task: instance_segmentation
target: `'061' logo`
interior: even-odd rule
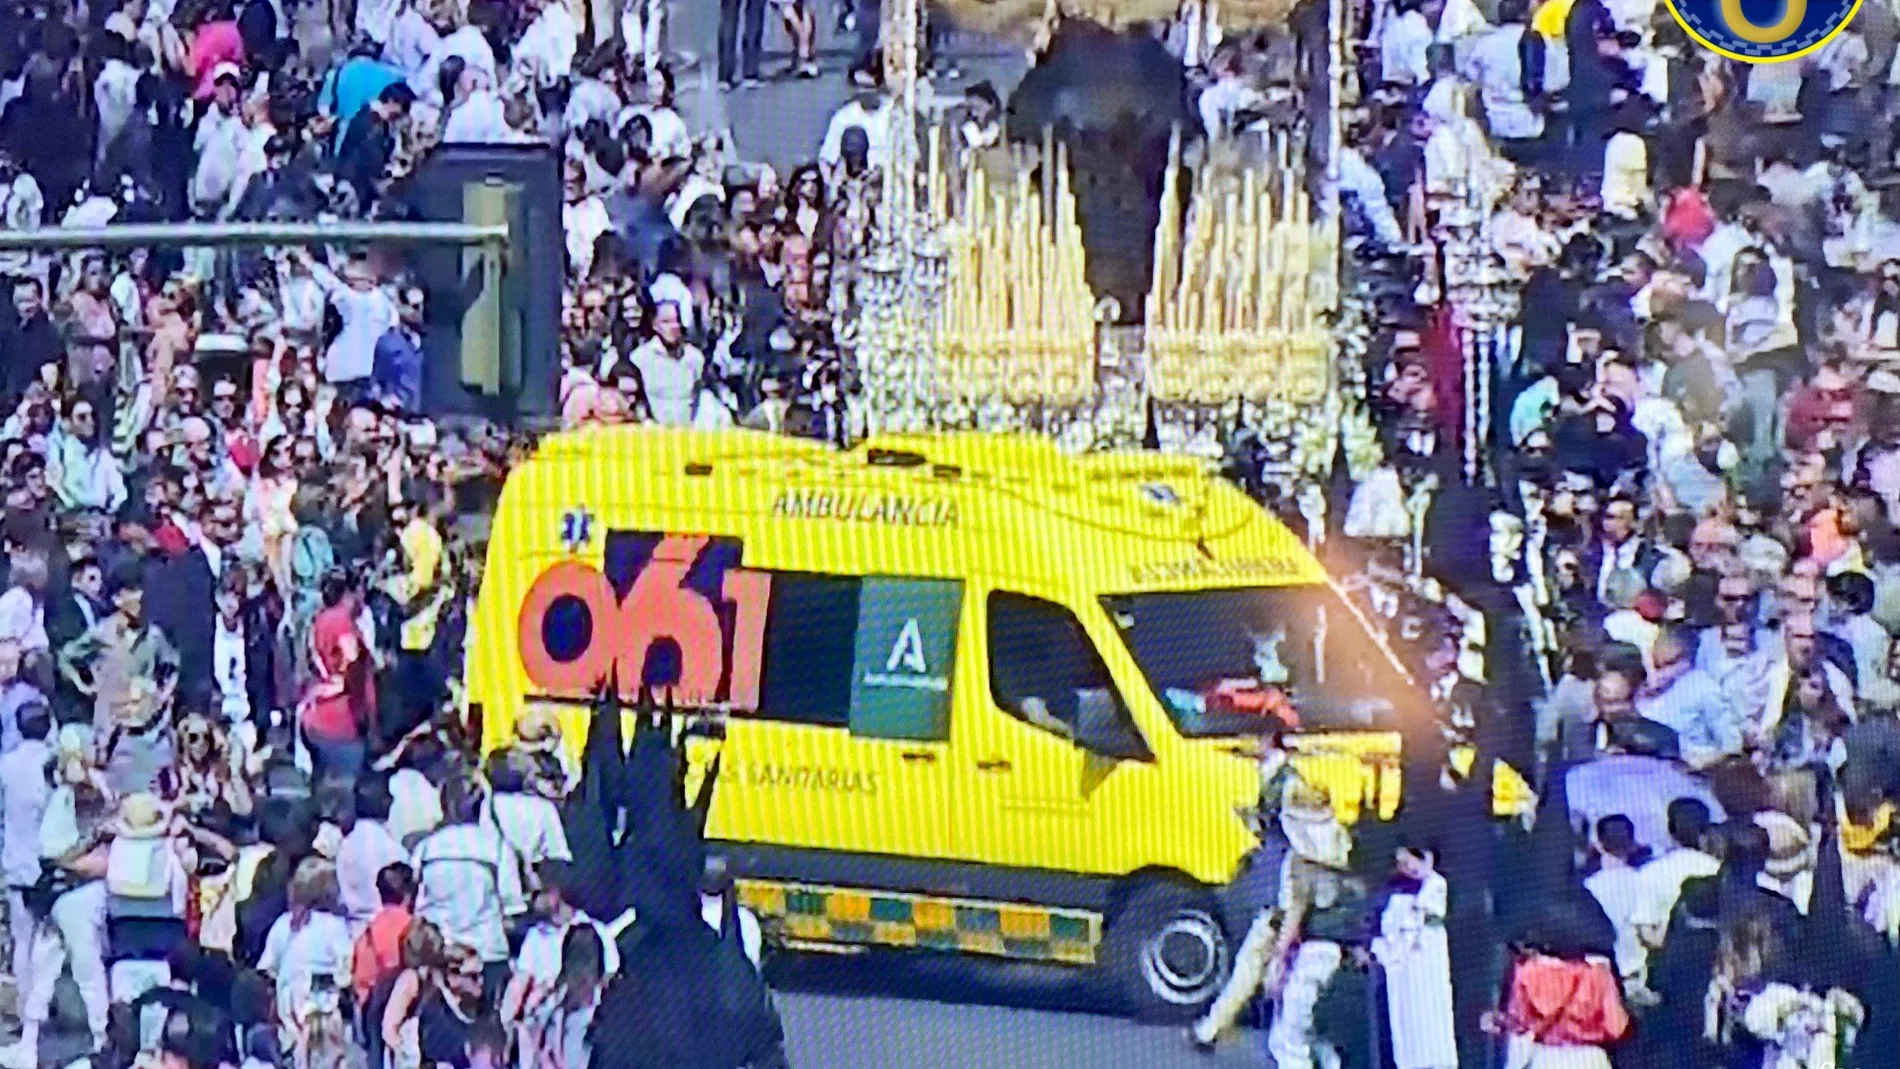
[[[523,599],[518,616],[518,652],[529,680],[546,696],[579,698],[593,694],[601,682],[613,677],[626,695],[648,685],[656,695],[687,705],[725,704],[739,711],[758,709],[765,627],[773,579],[769,573],[737,568],[737,545],[700,536],[609,535],[604,571],[574,559],[555,563],[539,574]]]
[[[1698,43],[1726,57],[1750,62],[1765,63],[1796,59],[1819,50],[1845,28],[1858,10],[1861,0],[1666,0],[1677,21]]]

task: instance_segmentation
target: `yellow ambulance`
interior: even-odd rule
[[[848,452],[776,435],[615,427],[554,435],[507,480],[495,518],[468,651],[467,693],[489,749],[507,745],[525,708],[555,710],[577,755],[595,687],[612,676],[630,697],[643,683],[684,706],[725,710],[722,764],[706,831],[739,878],[743,899],[800,945],[918,947],[1092,967],[1133,1013],[1184,1020],[1209,1002],[1227,976],[1235,933],[1221,896],[1256,841],[1241,812],[1256,803],[1259,774],[1248,732],[1263,699],[1288,706],[1298,718],[1301,771],[1329,788],[1343,818],[1396,806],[1398,725],[1431,716],[1423,697],[1293,534],[1199,461],[1147,453],[1068,456],[1041,438],[968,434],[878,439]]]

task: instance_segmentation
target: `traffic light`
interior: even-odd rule
[[[521,185],[492,176],[463,185],[463,220],[472,225],[508,225],[510,238],[504,247],[470,246],[462,252],[463,291],[469,294],[461,330],[461,379],[465,387],[491,396],[518,389],[522,380],[522,343],[525,306],[521,291],[525,263],[522,253],[525,237]]]

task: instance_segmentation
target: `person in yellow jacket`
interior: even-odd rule
[[[392,506],[392,525],[397,528],[400,559],[383,587],[402,610],[394,677],[398,708],[384,714],[384,736],[393,742],[433,716],[442,698],[446,678],[434,655],[437,626],[454,584],[448,581],[441,524],[445,509],[444,497],[431,484],[415,484],[405,490],[404,499]]]

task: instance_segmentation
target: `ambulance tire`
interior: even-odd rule
[[[1180,882],[1157,878],[1142,881],[1129,892],[1108,921],[1098,964],[1101,987],[1124,1011],[1140,1021],[1179,1025],[1196,1019],[1219,993],[1231,970],[1232,950],[1213,895]]]

